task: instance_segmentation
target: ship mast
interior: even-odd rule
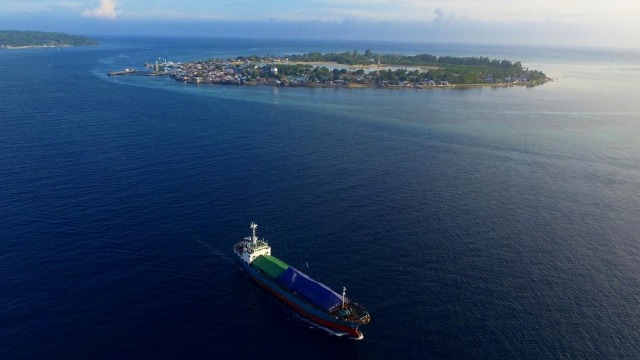
[[[250,227],[252,230],[252,232],[251,241],[253,245],[256,245],[257,241],[256,230],[257,226],[258,225],[253,222],[252,222]]]
[[[346,291],[346,287],[343,287],[342,298],[342,310],[344,310],[345,300]]]

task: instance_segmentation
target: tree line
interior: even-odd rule
[[[406,55],[396,54],[380,54],[367,50],[363,53],[354,50],[340,53],[333,52],[327,53],[314,52],[305,54],[285,56],[291,61],[308,62],[335,62],[346,65],[361,65],[366,66],[378,64],[396,66],[433,67],[425,72],[413,72],[402,69],[392,70],[382,70],[372,72],[377,78],[392,82],[409,81],[413,82],[427,80],[446,81],[456,84],[463,84],[499,81],[510,78],[520,78],[535,82],[544,81],[547,77],[542,71],[524,69],[520,61],[513,62],[505,59],[501,60],[484,57],[471,57],[437,56],[429,54]]]
[[[95,41],[83,36],[66,34],[67,33],[51,32],[27,31],[20,31],[10,30],[8,31],[0,31],[0,46],[18,47],[19,46],[61,46],[65,45],[76,46],[81,46],[98,45]]]
[[[365,65],[380,64],[398,66],[440,66],[455,65],[481,67],[496,70],[508,71],[513,73],[517,73],[523,70],[521,62],[517,61],[513,62],[506,60],[491,59],[487,57],[466,57],[444,56],[437,56],[429,54],[408,55],[394,54],[380,54],[367,50],[363,53],[354,50],[350,52],[337,53],[335,52],[328,53],[312,52],[313,53],[290,55],[286,56],[290,61],[311,62],[336,62],[340,64],[351,65]]]

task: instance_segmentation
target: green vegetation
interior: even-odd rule
[[[23,47],[27,46],[42,47],[69,46],[86,46],[97,45],[96,42],[84,36],[72,35],[64,33],[30,31],[0,31],[0,47]]]
[[[245,85],[303,86],[365,87],[423,88],[455,86],[465,87],[472,86],[535,86],[551,81],[543,72],[523,68],[522,63],[505,60],[493,60],[486,57],[458,57],[446,56],[438,57],[427,54],[411,56],[390,54],[375,54],[368,50],[362,55],[356,51],[341,53],[315,53],[300,55],[278,56],[241,56],[231,59],[219,59],[213,58],[203,61],[158,64],[158,69],[153,75],[169,75],[180,81],[200,84],[205,83]]]
[[[464,84],[509,82],[513,79],[525,80],[530,83],[540,83],[546,81],[547,77],[543,72],[523,68],[519,61],[513,62],[506,60],[489,59],[488,57],[464,57],[442,56],[438,57],[430,54],[409,55],[389,54],[376,54],[367,49],[364,54],[355,50],[351,52],[337,53],[328,53],[324,54],[317,52],[300,55],[291,55],[286,57],[293,62],[335,62],[346,65],[355,66],[369,66],[381,64],[389,66],[428,67],[428,71],[409,71],[405,69],[373,71],[377,79],[394,84],[405,81],[413,83],[424,81],[444,81],[454,84]]]

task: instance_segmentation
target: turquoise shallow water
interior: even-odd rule
[[[62,357],[71,358],[279,357],[284,358],[638,358],[638,339],[640,275],[638,236],[640,208],[640,105],[637,101],[640,76],[633,54],[617,51],[481,46],[368,43],[324,43],[195,39],[103,39],[100,48],[0,51],[0,180],[0,300],[0,358]],[[536,88],[404,90],[192,86],[161,78],[106,78],[106,71],[143,64],[161,56],[180,61],[218,56],[354,49],[395,52],[487,56],[518,60],[558,80]],[[230,246],[247,234],[250,221],[259,223],[259,234],[270,240],[275,255],[337,289],[346,285],[348,293],[372,313],[373,323],[363,328],[365,340],[355,343],[310,327],[242,276],[234,265]]]

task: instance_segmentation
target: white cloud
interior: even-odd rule
[[[526,0],[301,0],[297,1],[283,0],[100,0],[0,0],[0,25],[12,19],[14,14],[21,14],[23,23],[29,19],[46,19],[51,22],[58,21],[61,27],[72,26],[79,15],[96,19],[117,20],[121,28],[127,23],[135,34],[139,28],[155,26],[173,32],[180,26],[187,30],[189,22],[200,23],[192,32],[185,30],[183,34],[201,35],[211,33],[207,28],[216,29],[215,35],[233,34],[243,29],[254,29],[253,33],[262,35],[312,37],[317,33],[340,38],[400,39],[422,41],[515,43],[623,46],[640,48],[640,1],[636,0]],[[174,28],[162,24],[171,24]]]
[[[82,15],[86,17],[93,17],[109,19],[114,20],[117,18],[118,12],[115,8],[119,5],[116,1],[112,0],[101,0],[98,8],[83,11]]]

